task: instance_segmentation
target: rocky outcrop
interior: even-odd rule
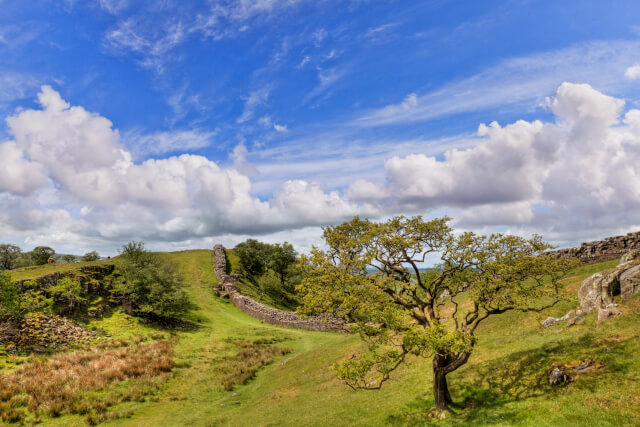
[[[59,272],[55,272],[32,279],[28,279],[16,281],[16,285],[21,292],[31,289],[36,289],[43,292],[46,297],[51,297],[50,288],[54,286],[64,277],[68,277],[78,281],[82,288],[81,301],[77,301],[77,305],[62,308],[56,311],[60,314],[68,315],[75,314],[80,311],[85,311],[89,317],[98,317],[108,310],[109,303],[112,299],[112,282],[109,276],[114,272],[115,266],[112,264],[104,264],[100,265],[88,265]],[[89,304],[93,300],[97,300],[97,305]]]
[[[619,277],[619,284],[621,296],[623,301],[625,301],[629,299],[636,294],[640,292],[640,265],[635,265],[622,273]]]
[[[577,258],[584,263],[594,263],[619,258],[625,254],[633,250],[640,250],[640,231],[629,233],[624,236],[609,237],[601,241],[597,241],[582,243],[580,247],[555,250],[548,253],[560,257],[570,257]]]
[[[56,285],[58,281],[64,277],[71,277],[77,280],[83,288],[83,292],[85,297],[100,295],[103,293],[105,285],[103,279],[114,271],[115,268],[113,264],[107,264],[103,265],[92,265],[79,267],[79,268],[61,272],[56,272],[38,277],[30,280],[22,280],[16,281],[16,285],[22,289],[24,286],[25,282],[32,281],[36,282],[38,287],[46,292],[49,287]]]
[[[605,307],[613,302],[613,296],[620,294],[619,281],[619,277],[622,273],[619,269],[614,271],[597,273],[584,280],[578,292],[578,296],[582,310],[587,314],[599,308]]]
[[[229,297],[235,306],[247,314],[264,322],[277,325],[302,329],[322,331],[345,332],[347,325],[343,320],[330,316],[300,317],[296,312],[288,311],[283,311],[270,307],[258,302],[247,296],[241,294],[236,285],[237,276],[227,274],[225,250],[223,246],[218,244],[214,246],[213,252],[214,256],[213,263],[215,275],[218,281],[218,291],[224,291]]]
[[[595,274],[583,281],[578,293],[581,309],[586,313],[597,311],[599,324],[611,317],[617,316],[623,314],[613,302],[613,297],[620,294],[624,302],[636,294],[640,292],[640,251],[633,251],[623,256],[619,265],[613,269]]]

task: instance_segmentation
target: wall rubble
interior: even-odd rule
[[[247,314],[264,322],[282,326],[310,330],[340,332],[345,332],[347,326],[345,322],[337,318],[329,316],[318,316],[303,318],[293,311],[283,311],[270,307],[258,302],[247,296],[241,294],[235,282],[237,277],[227,274],[226,269],[226,263],[225,250],[222,245],[218,244],[213,247],[213,256],[214,272],[220,287],[228,294],[230,299],[235,306]]]

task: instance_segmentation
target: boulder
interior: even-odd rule
[[[567,321],[567,327],[582,323],[586,320],[585,319],[583,316],[577,316],[572,318]]]
[[[585,313],[589,313],[594,310],[604,308],[613,303],[613,296],[622,294],[622,299],[627,300],[640,291],[640,250],[632,250],[622,257],[618,266],[611,270],[594,274],[590,277],[584,280],[578,292],[581,308]]]
[[[615,304],[611,304],[605,308],[599,308],[598,311],[598,317],[597,324],[599,325],[606,320],[611,317],[614,317],[622,314],[622,311],[619,310]]]
[[[543,321],[542,324],[543,327],[548,328],[556,324],[556,323],[560,322],[560,319],[559,318],[549,317]]]
[[[568,311],[565,315],[560,318],[560,321],[564,321],[570,318],[576,314],[575,310]]]
[[[581,308],[586,314],[596,309],[609,304],[612,302],[612,297],[620,293],[619,278],[623,271],[617,269],[609,273],[597,273],[585,280],[582,284],[578,292]]]
[[[627,270],[621,274],[619,279],[620,283],[620,288],[621,292],[622,300],[625,301],[629,299],[640,291],[640,263]]]
[[[628,263],[633,261],[638,258],[640,258],[640,249],[635,249],[628,252],[620,258],[620,265]]]
[[[568,382],[569,378],[565,371],[555,366],[549,374],[549,377],[548,377],[550,385],[554,386],[558,386],[564,384]]]

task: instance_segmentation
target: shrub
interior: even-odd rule
[[[20,300],[17,288],[10,275],[7,271],[0,271],[0,319],[4,319],[18,315],[20,311]]]
[[[71,263],[76,261],[76,256],[74,255],[66,254],[61,257],[62,260],[67,263]]]
[[[22,283],[23,288],[19,298],[20,314],[39,312],[52,312],[53,299],[48,297],[39,287],[38,283],[34,280],[30,280]]]
[[[156,255],[144,250],[144,242],[131,242],[121,248],[121,261],[118,266],[118,279],[115,286],[115,291],[125,298],[125,310],[147,317],[170,318],[178,317],[187,311],[189,306],[188,296],[184,289],[181,277],[172,265],[164,262]]]
[[[82,260],[88,262],[92,261],[96,261],[100,259],[100,257],[97,251],[93,251],[86,253],[82,258]]]
[[[63,305],[62,311],[70,313],[79,305],[86,301],[86,299],[82,297],[83,293],[83,289],[78,280],[70,277],[65,277],[57,281],[58,282],[47,290],[55,302]]]

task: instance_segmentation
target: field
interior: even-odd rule
[[[445,420],[434,420],[428,415],[433,403],[431,392],[431,361],[426,359],[414,359],[392,375],[392,380],[379,391],[353,391],[336,378],[332,366],[337,361],[360,350],[358,337],[343,334],[293,330],[261,323],[238,310],[225,300],[217,299],[211,290],[214,282],[211,251],[193,250],[162,255],[180,266],[194,304],[188,319],[194,326],[182,331],[166,331],[149,326],[118,312],[88,325],[104,330],[113,337],[133,341],[160,339],[173,343],[175,363],[171,376],[138,398],[112,403],[107,412],[123,415],[110,420],[106,417],[100,420],[117,425],[209,426],[222,425],[415,425],[436,424],[555,426],[612,426],[640,424],[640,327],[640,304],[637,298],[622,306],[623,315],[596,327],[594,314],[588,316],[585,323],[567,328],[563,324],[545,330],[539,323],[549,315],[559,316],[577,305],[575,295],[582,280],[595,272],[611,267],[615,262],[580,267],[566,281],[567,300],[545,313],[507,313],[488,320],[479,332],[479,343],[468,364],[448,377],[452,396],[457,405]],[[554,389],[548,385],[547,374],[553,364],[574,364],[584,359],[594,359],[593,369],[574,374],[571,383]],[[72,426],[87,423],[86,415],[64,415],[42,419],[48,425]],[[0,366],[7,372],[31,359],[4,361],[0,355]],[[230,378],[240,377],[241,372],[247,373],[246,384],[229,385]],[[242,352],[243,348],[256,355],[253,359]]]

